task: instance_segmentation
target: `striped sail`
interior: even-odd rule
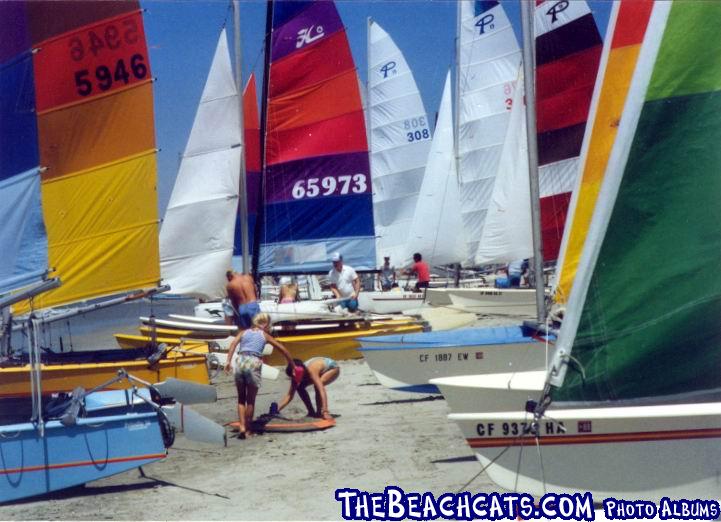
[[[716,276],[721,260],[721,207],[717,201],[721,190],[721,117],[721,4],[714,2],[655,2],[653,8],[598,201],[559,340],[558,350],[570,351],[585,372],[585,379],[571,369],[552,383],[563,386],[552,393],[555,400],[609,400],[675,396],[721,389],[721,330],[717,324],[721,313],[721,280]]]
[[[588,120],[589,121],[580,159],[581,170],[570,202],[557,269],[557,283],[554,301],[564,304],[568,299],[597,198],[621,118],[624,105],[642,41],[653,4],[651,0],[623,0],[615,3],[607,31],[602,58]]]
[[[425,261],[431,265],[441,265],[461,262],[465,257],[465,242],[462,235],[458,233],[462,226],[461,216],[458,211],[460,199],[454,154],[454,141],[451,93],[451,78],[449,72],[446,78],[434,134],[412,222],[406,231],[409,246],[422,254]]]
[[[412,263],[412,253],[421,248],[408,238],[408,231],[411,226],[431,142],[431,133],[427,115],[414,78],[403,55],[388,34],[375,21],[369,21],[368,105],[368,121],[370,129],[370,159],[373,189],[373,205],[378,265],[382,264],[382,257],[390,256],[394,264],[400,266]]]
[[[55,269],[63,286],[34,299],[34,307],[46,307],[158,284],[159,274],[156,162],[151,74],[139,2],[104,2],[35,1],[2,3],[2,121],[2,181],[42,166],[40,192],[47,239],[47,264]],[[42,234],[37,212],[37,175],[26,174],[25,202],[27,218],[15,233],[25,233],[7,270],[18,272],[20,264],[43,265]]]
[[[233,76],[225,28],[220,35],[208,77],[201,98],[160,232],[161,272],[164,284],[170,284],[172,293],[188,295],[208,299],[219,298],[225,295],[225,271],[230,267],[234,242],[234,228],[238,204],[240,162],[242,150],[239,119],[238,94]]]
[[[328,271],[330,255],[335,251],[341,252],[346,262],[357,269],[373,269],[376,263],[371,182],[365,124],[356,71],[343,25],[333,1],[281,1],[273,4],[270,66],[269,71],[265,143],[264,196],[265,203],[259,264],[259,272]]]
[[[467,246],[468,263],[473,264],[484,225],[509,119],[514,87],[521,59],[521,52],[512,27],[500,3],[496,1],[459,1],[458,98],[459,102],[457,123],[458,127],[457,144],[458,168],[463,225]]]
[[[236,220],[233,256],[242,256],[242,245],[241,226],[248,226],[248,232],[249,254],[252,254],[254,233],[258,210],[261,171],[260,134],[260,123],[255,75],[251,74],[243,92],[244,145],[245,158],[247,202],[248,208],[247,224],[242,224],[239,207]],[[239,259],[233,264],[241,268],[242,263]]]
[[[578,158],[580,153],[602,48],[602,42],[590,9],[584,0],[537,0],[535,13],[536,49],[536,99],[540,194],[541,198],[541,226],[544,260],[557,260],[564,228],[567,210],[579,169]]]

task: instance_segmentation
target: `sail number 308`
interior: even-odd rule
[[[294,184],[291,193],[293,199],[313,198],[319,196],[328,196],[337,194],[344,195],[351,193],[360,194],[368,191],[367,174],[356,174],[354,175],[343,175],[336,178],[331,176],[320,178],[311,178],[299,180]]]

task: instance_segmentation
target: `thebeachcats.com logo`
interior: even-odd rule
[[[341,517],[346,520],[392,520],[517,520],[550,519],[584,521],[597,520],[591,492],[568,494],[549,493],[538,499],[527,493],[472,493],[468,492],[446,493],[435,496],[430,492],[405,492],[400,487],[389,486],[382,492],[370,492],[349,488],[336,489],[334,498],[340,503]],[[721,506],[717,500],[673,500],[664,496],[658,504],[650,501],[606,498],[601,503],[605,517],[610,520],[676,519],[693,520],[717,520],[721,515]]]

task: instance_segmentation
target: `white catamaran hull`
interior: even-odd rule
[[[260,305],[261,311],[270,314],[272,322],[287,321],[296,321],[306,319],[322,319],[343,317],[343,314],[332,312],[329,306],[337,303],[337,300],[327,300],[325,301],[303,301],[292,303],[278,303],[270,301],[261,301]],[[195,314],[199,317],[224,318],[224,314],[222,304],[218,302],[202,303],[195,307]]]
[[[542,393],[547,374],[546,370],[537,370],[508,373],[500,373],[450,376],[431,380],[431,384],[436,386],[444,397],[452,413],[495,412],[512,411],[530,400],[538,401]]]
[[[465,288],[445,288],[441,289],[427,289],[427,302],[441,306],[448,306],[448,302],[453,307],[480,314],[501,315],[507,315],[525,317],[532,317],[536,315],[535,290],[529,289],[466,288]]]
[[[540,369],[545,366],[546,352],[543,341],[523,336],[520,327],[495,327],[466,329],[444,332],[363,338],[359,339],[363,356],[381,384],[390,388],[404,391],[430,393],[439,391],[437,385],[428,381],[436,378],[474,374],[488,374],[506,372],[510,370],[521,371]]]
[[[484,413],[454,413],[448,416],[457,423],[491,479],[501,487],[540,496],[548,492],[571,493],[590,491],[597,503],[608,497],[657,501],[665,496],[675,499],[720,499],[721,492],[721,402],[712,403],[572,409],[547,409],[548,416],[540,423],[539,450],[533,436],[520,437],[521,431],[532,421],[532,415],[522,412]],[[565,433],[559,427],[562,423]]]
[[[424,298],[424,293],[408,292],[384,292],[375,291],[371,292],[361,292],[358,297],[359,304],[359,308],[364,311],[379,314],[384,314],[401,313],[407,310],[417,308],[422,305]]]

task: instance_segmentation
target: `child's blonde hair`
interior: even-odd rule
[[[257,314],[253,317],[252,322],[253,326],[258,327],[256,328],[261,328],[267,325],[270,325],[271,322],[269,314],[261,312]]]

